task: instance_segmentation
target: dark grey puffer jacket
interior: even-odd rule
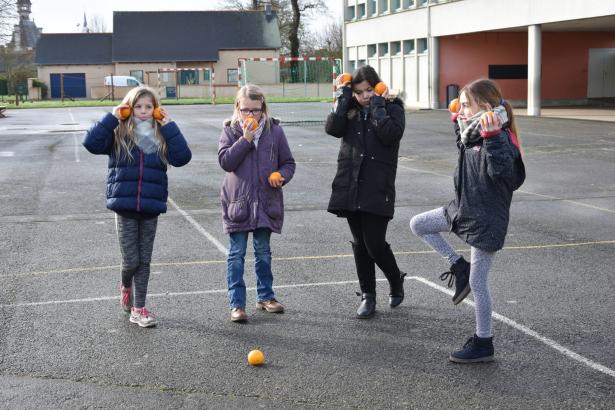
[[[521,186],[525,179],[525,169],[519,149],[515,144],[517,139],[505,123],[500,132],[489,134],[474,144],[465,146],[461,143],[458,125],[455,123],[459,156],[454,178],[455,197],[444,210],[450,230],[471,246],[490,252],[498,251],[503,247],[509,222],[509,213],[513,192]]]

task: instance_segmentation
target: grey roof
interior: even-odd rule
[[[113,52],[112,57],[114,62],[202,61],[217,61],[219,49],[277,49],[281,47],[281,43],[277,17],[274,12],[270,17],[260,11],[158,11],[156,12],[114,12]]]
[[[76,64],[111,64],[112,38],[112,33],[71,33],[51,34],[41,34],[41,36],[36,47],[35,63],[41,65]]]

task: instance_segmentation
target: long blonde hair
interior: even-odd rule
[[[123,157],[133,159],[131,152],[136,145],[135,124],[132,114],[129,117],[124,120],[120,120],[119,126],[115,130],[114,147],[115,155],[118,160]],[[144,96],[150,96],[155,109],[160,106],[160,101],[155,90],[147,86],[140,86],[132,89],[128,92],[121,103],[127,105],[133,109],[137,101]],[[158,153],[162,161],[167,163],[167,147],[166,142],[160,132],[160,126],[158,122],[154,120],[155,135],[158,142]]]
[[[260,101],[262,105],[262,116],[265,123],[265,129],[269,132],[270,125],[268,108],[263,90],[259,86],[252,84],[246,84],[238,90],[235,99],[233,115],[231,119],[231,125],[234,126],[241,122],[241,116],[239,106],[240,99],[245,98],[255,101]]]

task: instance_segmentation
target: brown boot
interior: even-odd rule
[[[236,322],[246,322],[248,318],[247,314],[244,308],[235,308],[231,309],[231,321]]]
[[[271,313],[282,313],[284,312],[284,308],[282,304],[280,304],[277,300],[273,299],[270,300],[262,301],[257,302],[256,307],[257,309],[264,310]]]

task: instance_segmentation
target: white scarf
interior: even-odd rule
[[[137,146],[146,154],[151,154],[159,150],[159,143],[155,135],[154,119],[141,120],[133,116],[133,120],[135,124],[135,128],[136,142]]]
[[[254,141],[256,148],[258,145],[258,143],[263,131],[265,123],[265,118],[262,116],[259,122],[259,126],[256,130],[252,132],[254,137]],[[241,125],[243,131],[243,129],[244,125],[242,120]]]
[[[480,133],[482,130],[480,123],[480,118],[485,112],[484,110],[478,112],[464,122],[459,115],[457,120],[461,133],[461,141],[466,146],[469,144],[476,143],[481,138]],[[492,110],[499,119],[501,126],[508,122],[508,118],[506,109],[503,105],[499,105]]]

